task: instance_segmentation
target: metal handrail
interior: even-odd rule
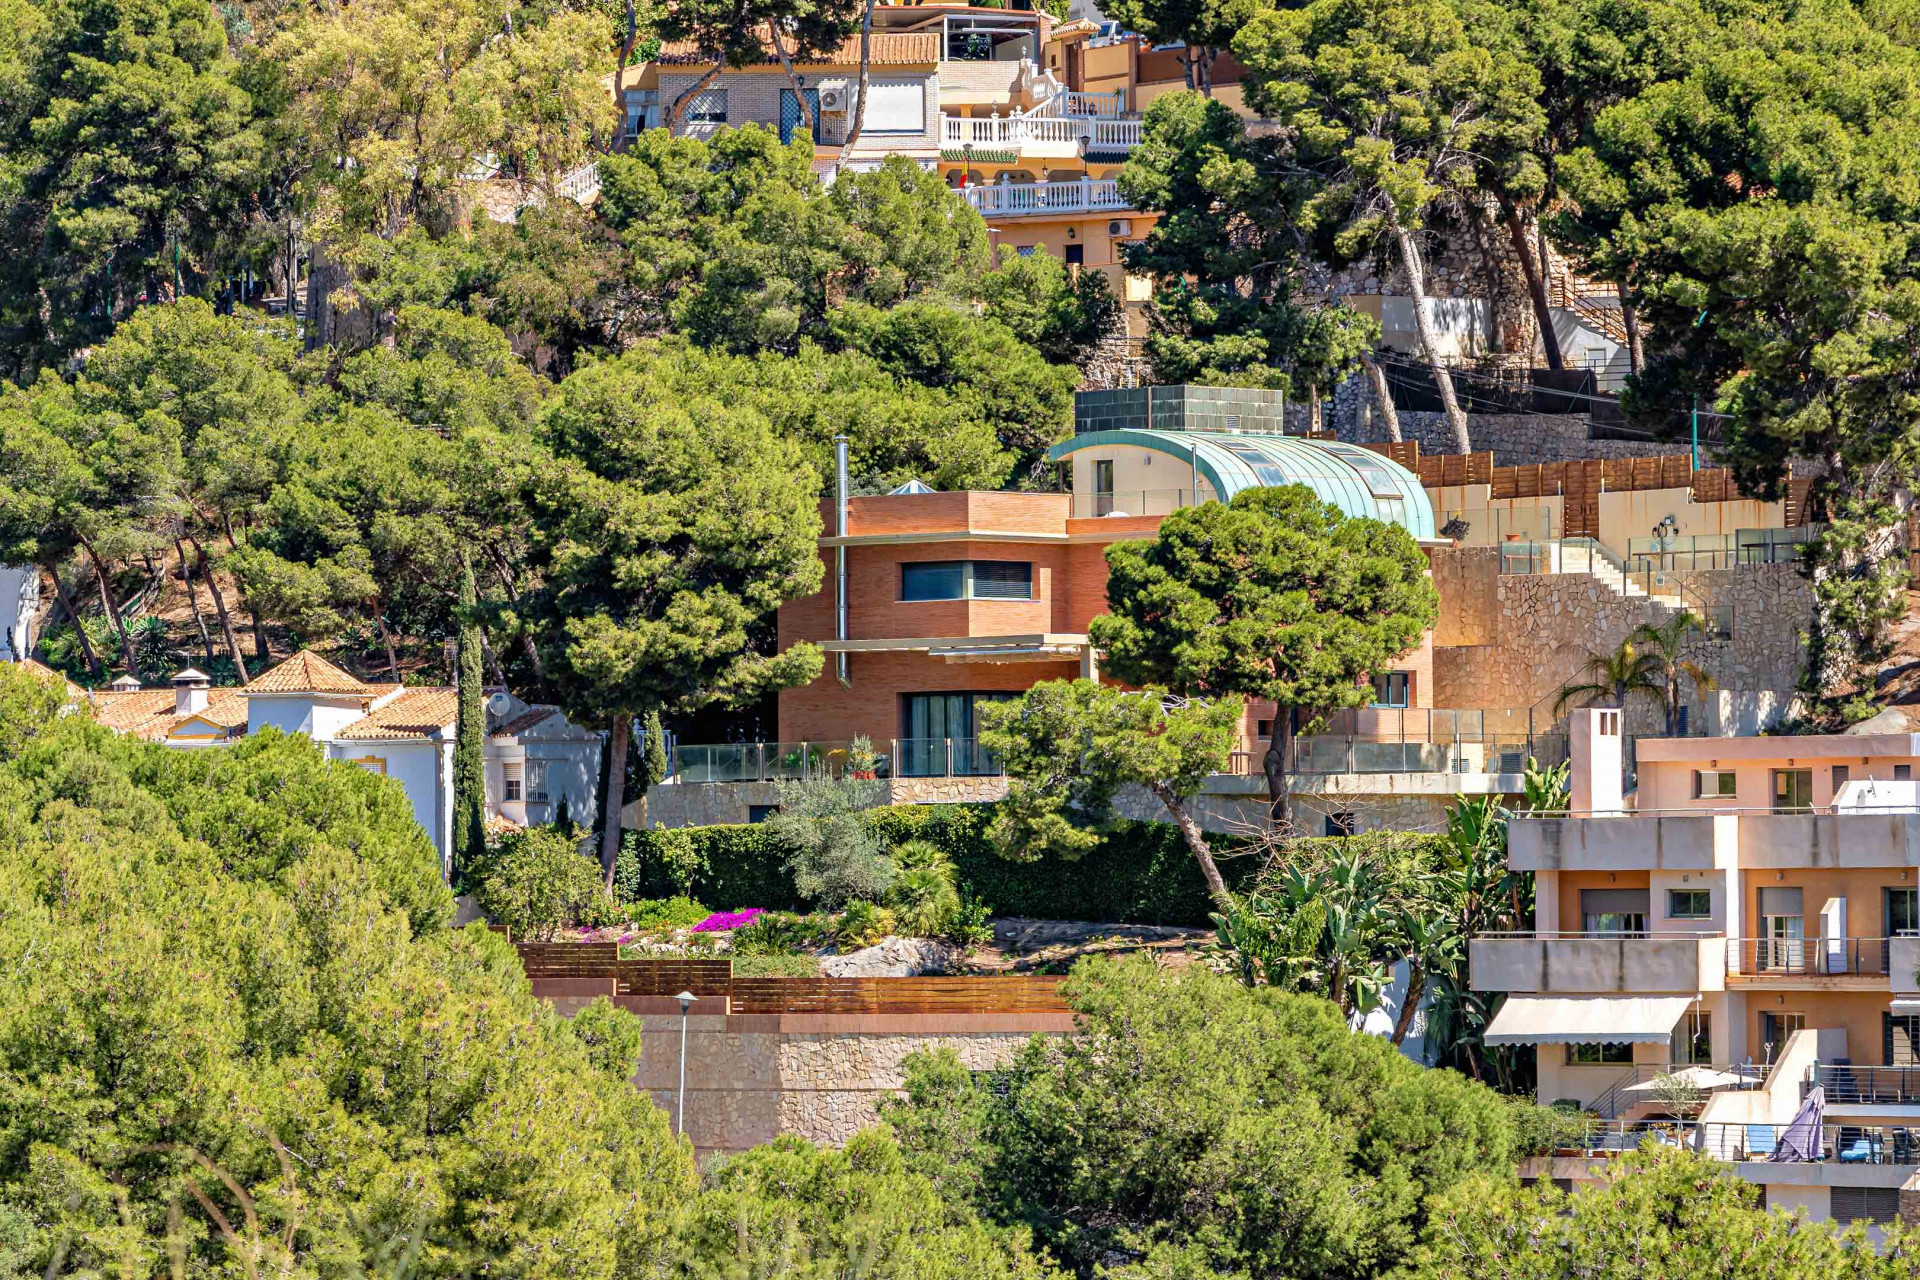
[[[1778,809],[1768,806],[1720,806],[1689,808],[1666,807],[1649,809],[1591,810],[1547,809],[1516,811],[1513,817],[1527,820],[1656,817],[1777,816],[1876,816],[1920,814],[1920,801],[1912,804],[1857,806],[1816,805],[1800,806],[1789,809]]]
[[[1594,1117],[1570,1118],[1557,1137],[1575,1139],[1557,1144],[1590,1155],[1619,1154],[1634,1150],[1647,1141],[1702,1151],[1728,1161],[1768,1161],[1794,1126],[1790,1123],[1683,1120],[1624,1120]],[[1851,1163],[1920,1166],[1920,1125],[1826,1120],[1820,1126],[1819,1154],[1810,1163]]]
[[[1828,1104],[1850,1105],[1912,1105],[1920,1102],[1920,1067],[1856,1066],[1848,1064],[1814,1062],[1810,1064],[1802,1081],[1802,1098],[1815,1086],[1823,1087]]]
[[[1512,931],[1485,931],[1474,935],[1480,939],[1536,940],[1548,941],[1559,940],[1725,940],[1726,935],[1719,931],[1654,930],[1613,931],[1603,930],[1516,930]]]
[[[1729,965],[1743,977],[1790,976],[1887,976],[1890,966],[1890,938],[1815,937],[1801,939],[1739,937],[1727,939]]]

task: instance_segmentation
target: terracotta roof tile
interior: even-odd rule
[[[210,691],[208,705],[202,711],[184,717],[177,714],[173,690],[147,690],[125,693],[100,692],[90,695],[95,721],[119,733],[153,741],[162,741],[185,720],[198,719],[228,730],[244,729],[248,722],[247,692],[240,689],[216,689]]]
[[[391,702],[346,727],[337,734],[338,739],[361,740],[424,739],[452,725],[457,718],[458,700],[456,691],[449,687],[425,687],[406,690]]]
[[[71,699],[83,697],[86,691],[47,665],[33,658],[22,658],[18,664],[23,670],[29,671],[42,678],[56,678],[63,682],[67,696]]]
[[[251,693],[280,693],[303,692],[371,696],[376,692],[375,688],[359,680],[340,668],[307,650],[302,650],[255,679],[248,688]]]

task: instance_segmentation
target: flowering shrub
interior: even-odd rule
[[[693,927],[693,932],[713,932],[734,930],[749,923],[763,911],[759,907],[731,912],[718,912],[708,916]]]

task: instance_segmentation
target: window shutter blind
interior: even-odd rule
[[[1803,916],[1804,891],[1799,888],[1762,888],[1759,892],[1759,913],[1763,916]]]
[[[1584,915],[1610,914],[1648,914],[1650,909],[1650,891],[1646,889],[1592,889],[1581,891],[1581,910]]]
[[[973,593],[975,598],[992,599],[1031,599],[1032,567],[1028,562],[975,561],[973,565]]]
[[[864,128],[871,132],[925,132],[925,88],[921,82],[877,81],[869,84]]]

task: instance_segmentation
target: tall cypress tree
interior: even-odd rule
[[[454,881],[457,886],[479,866],[485,852],[484,814],[485,807],[484,742],[486,728],[482,689],[482,634],[476,618],[477,592],[470,562],[465,562],[462,571],[457,658],[458,706],[454,763]]]

